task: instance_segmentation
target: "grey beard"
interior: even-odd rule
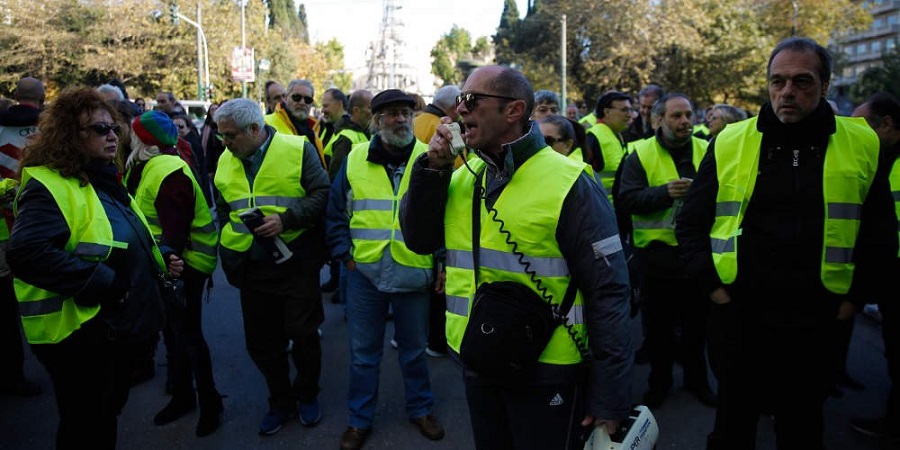
[[[386,129],[380,132],[382,141],[391,146],[399,148],[405,148],[414,138],[411,128],[406,127],[402,133],[397,133],[392,130]]]

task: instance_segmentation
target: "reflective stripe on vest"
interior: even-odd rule
[[[221,229],[220,245],[227,249],[238,252],[246,252],[253,242],[252,234],[239,218],[239,214],[257,206],[264,215],[278,214],[283,212],[294,202],[305,197],[305,191],[301,184],[304,153],[305,137],[276,132],[272,138],[251,190],[242,161],[227,149],[221,154],[214,180],[214,184],[230,207],[229,220]],[[305,229],[283,231],[279,236],[287,243],[297,238]]]
[[[849,290],[854,270],[853,253],[859,229],[860,212],[875,173],[878,162],[879,145],[877,137],[864,120],[858,118],[836,117],[836,132],[830,136],[824,162],[823,193],[825,204],[824,237],[820,277],[824,287],[833,293],[844,294]],[[719,187],[717,195],[716,217],[710,233],[713,261],[723,283],[730,284],[735,280],[738,272],[737,255],[738,246],[736,238],[741,234],[740,226],[754,190],[758,168],[762,135],[756,128],[758,116],[741,122],[729,124],[716,138],[715,152]]]
[[[552,296],[556,305],[562,301],[570,280],[568,267],[561,253],[555,234],[563,202],[574,184],[584,170],[583,164],[571,160],[546,147],[531,157],[517,169],[495,203],[499,219],[504,220],[504,229],[509,231],[525,259]],[[472,250],[472,204],[475,176],[467,170],[456,170],[450,184],[444,222],[447,251],[447,322],[446,331],[449,346],[458,352],[466,326],[476,286]],[[490,214],[482,202],[478,283],[497,281],[516,281],[538,293],[535,284],[526,273]],[[565,365],[579,363],[581,355],[564,327],[558,327],[538,360],[545,363]],[[582,294],[578,292],[569,317],[575,331],[583,339],[586,335]],[[485,166],[484,160],[476,159],[469,163],[477,173]]]
[[[588,133],[593,134],[596,138],[600,147],[604,163],[602,171],[598,172],[601,182],[609,194],[609,198],[612,203],[612,188],[616,172],[623,158],[626,154],[626,147],[622,142],[617,134],[613,132],[609,126],[601,122],[599,122],[588,129]]]
[[[895,204],[895,213],[898,220],[897,224],[898,238],[900,240],[900,158],[896,158],[893,164],[889,177],[889,179],[892,193]],[[898,257],[900,257],[900,251],[898,251]]]
[[[138,185],[135,192],[135,200],[147,219],[151,232],[159,243],[163,234],[155,204],[162,183],[169,175],[179,170],[189,178],[193,187],[194,199],[193,217],[191,223],[188,243],[184,249],[182,256],[186,264],[203,273],[210,274],[214,271],[217,264],[217,256],[216,247],[218,235],[202,192],[189,167],[182,159],[176,156],[161,154],[151,158],[146,162]],[[129,172],[126,179],[130,176]]]
[[[350,225],[353,258],[356,263],[369,264],[380,261],[385,250],[389,247],[392,259],[403,266],[430,269],[433,264],[432,256],[418,255],[407,248],[400,229],[399,220],[399,204],[408,187],[413,162],[418,155],[427,152],[427,145],[417,140],[395,193],[392,181],[386,172],[385,166],[367,161],[370,142],[355,145],[347,158],[346,168],[347,178],[352,193]]]
[[[81,179],[61,176],[53,169],[41,166],[23,168],[22,173],[22,186],[32,178],[43,185],[52,196],[69,227],[70,236],[64,247],[66,251],[90,262],[101,262],[107,259],[113,248],[127,248],[127,244],[114,241],[112,227],[102,203],[91,185],[81,186]],[[29,342],[33,344],[50,344],[60,342],[97,314],[102,306],[98,305],[88,307],[77,305],[71,297],[36,287],[16,277],[14,285],[24,331]],[[165,271],[165,264],[154,242],[152,251],[160,271]],[[144,216],[132,199],[130,207],[146,226]],[[14,207],[18,210],[18,196]]]
[[[678,245],[674,231],[675,225],[674,208],[671,207],[648,214],[632,214],[634,246],[638,248],[645,248],[651,241],[658,241],[673,247]],[[637,157],[647,175],[648,187],[662,186],[671,181],[680,178],[670,152],[662,147],[655,137],[646,143],[636,146]],[[709,142],[694,137],[692,141],[692,163],[695,171],[698,167],[705,153]]]

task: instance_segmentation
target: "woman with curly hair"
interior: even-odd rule
[[[9,240],[8,262],[16,278],[15,288],[25,333],[34,354],[51,376],[60,418],[56,437],[57,449],[84,448],[112,449],[116,446],[117,418],[127,400],[135,354],[154,344],[164,319],[160,288],[163,275],[178,276],[184,263],[172,254],[165,259],[154,241],[146,221],[122,185],[115,162],[118,139],[117,111],[92,88],[72,88],[62,93],[39,117],[39,134],[26,145],[20,171],[22,188],[16,199],[17,218]]]

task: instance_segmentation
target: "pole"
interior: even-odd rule
[[[203,72],[202,67],[203,63],[202,56],[202,43],[203,45],[201,30],[199,26],[197,28],[197,66],[198,88],[197,98],[200,100],[205,100],[203,81],[202,76]],[[201,7],[198,0],[197,7],[197,20],[198,26],[201,22]]]
[[[566,14],[562,14],[561,21],[561,87],[560,110],[565,117],[566,113],[567,103],[567,78],[567,18]]]
[[[208,58],[208,47],[206,37],[201,25],[201,24],[180,13],[176,13],[176,17],[197,28],[199,38],[197,43],[202,43],[203,55],[203,61],[202,65],[205,69],[205,85],[210,86]],[[201,54],[198,48],[198,78],[200,75],[201,65],[200,60]],[[198,19],[200,18],[199,9],[198,10]]]
[[[245,40],[245,14],[246,0],[241,0],[241,32],[242,46],[241,44],[242,57],[245,50],[246,45]],[[246,80],[242,80],[242,98],[247,98],[247,89]]]

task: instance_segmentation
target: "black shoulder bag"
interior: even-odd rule
[[[576,289],[574,281],[570,282],[564,298],[559,306],[552,304],[552,297],[525,259],[525,255],[517,250],[517,245],[504,227],[504,222],[497,217],[497,210],[488,206],[492,219],[500,225],[500,230],[512,246],[512,250],[542,295],[519,282],[503,281],[485,283],[477,287],[467,325],[460,347],[460,357],[467,368],[485,376],[509,376],[533,367],[549,342],[554,331],[560,325],[565,326],[586,362],[588,352],[584,343],[567,322],[567,316],[575,301]],[[478,285],[482,188],[482,170],[476,177],[473,199],[472,224],[473,266],[476,285]]]

